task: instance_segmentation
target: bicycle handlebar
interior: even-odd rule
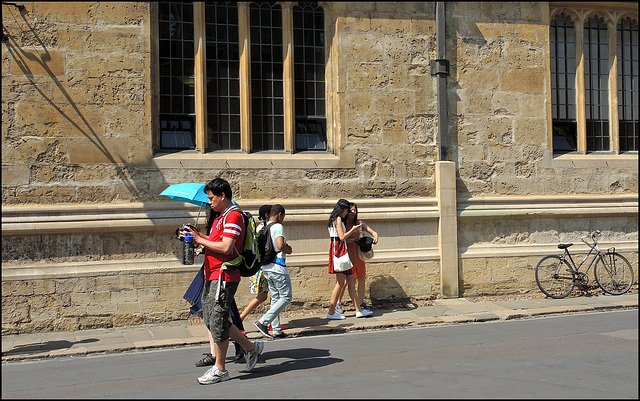
[[[591,247],[594,246],[586,240],[586,238],[590,238],[594,241],[594,245],[597,241],[596,242],[596,237],[598,237],[602,235],[600,230],[595,230],[594,232],[588,235],[584,236],[581,237],[582,242]]]

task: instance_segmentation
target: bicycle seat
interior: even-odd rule
[[[572,243],[560,243],[562,244],[558,244],[558,248],[560,249],[564,249],[568,248],[574,244]]]

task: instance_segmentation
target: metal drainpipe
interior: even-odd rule
[[[445,161],[449,159],[448,154],[448,140],[447,97],[446,91],[447,77],[449,74],[449,62],[445,57],[445,2],[436,2],[436,59],[431,61],[430,65],[431,69],[431,75],[437,77],[437,105],[438,127],[439,161]]]

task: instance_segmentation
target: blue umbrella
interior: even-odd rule
[[[171,185],[159,194],[169,197],[174,200],[185,202],[197,205],[201,207],[209,203],[208,195],[204,191],[205,184],[195,183],[183,183]]]
[[[171,185],[159,194],[165,196],[166,196],[174,200],[194,204],[200,206],[200,207],[196,221],[196,228],[199,217],[201,208],[209,203],[209,199],[207,195],[204,191],[205,184],[195,183],[183,183]]]

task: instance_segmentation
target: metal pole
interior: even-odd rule
[[[446,79],[449,74],[449,62],[446,58],[445,49],[445,2],[436,2],[436,59],[431,61],[431,75],[436,76],[437,82],[437,105],[438,127],[439,161],[445,161],[449,159],[448,154],[448,141],[447,94]]]

